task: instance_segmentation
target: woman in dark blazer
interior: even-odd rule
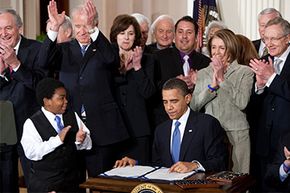
[[[149,141],[151,133],[147,113],[146,104],[146,100],[155,93],[155,88],[153,80],[153,74],[154,62],[152,57],[146,54],[142,54],[142,49],[140,46],[140,42],[141,34],[139,25],[134,17],[124,14],[126,15],[120,15],[116,17],[111,28],[110,39],[114,50],[120,59],[120,66],[114,77],[117,101],[120,106],[122,114],[131,137],[124,150],[125,155],[129,155],[134,158],[144,163],[148,162],[150,151],[150,145]]]

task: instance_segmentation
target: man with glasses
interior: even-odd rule
[[[259,56],[262,57],[268,53],[268,51],[266,47],[264,40],[263,42],[265,30],[265,26],[268,21],[277,17],[282,17],[279,11],[278,11],[274,8],[265,8],[259,13],[258,18],[258,27],[260,38],[260,39],[253,41],[253,45],[254,44]]]
[[[257,179],[258,179],[258,186],[264,191],[273,191],[269,185],[265,183],[264,176],[265,176],[266,166],[270,163],[275,152],[279,150],[277,148],[278,146],[279,138],[290,129],[290,125],[289,117],[290,111],[290,48],[289,44],[290,36],[290,26],[289,22],[279,17],[271,20],[265,25],[264,40],[265,44],[269,52],[269,54],[260,60],[254,59],[250,61],[250,65],[253,71],[256,75],[255,91],[252,97],[253,103],[259,111],[258,117],[257,118],[258,124],[255,142],[256,144],[255,148],[256,158],[258,158],[258,162],[256,167],[259,167]]]

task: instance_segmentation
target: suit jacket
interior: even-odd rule
[[[163,84],[169,79],[175,77],[179,75],[184,75],[183,70],[183,64],[184,62],[180,55],[179,50],[175,47],[169,48],[155,52],[155,75],[154,77],[157,88],[157,92],[154,97],[150,98],[150,108],[153,109],[152,115],[151,119],[154,125],[156,126],[164,121],[168,119],[168,117],[163,108],[162,97],[161,92]],[[199,70],[208,66],[211,60],[207,57],[195,51],[194,50],[190,56],[190,60],[192,61],[192,65],[189,67],[195,70]]]
[[[256,153],[261,156],[272,156],[277,149],[279,139],[285,132],[289,131],[290,125],[289,119],[290,109],[290,55],[289,53],[286,60],[280,75],[276,75],[273,81],[270,86],[265,88],[264,92],[262,94],[258,95],[254,92],[251,98],[251,105],[254,105],[255,109],[259,109],[259,115],[255,116],[258,122],[256,134]]]
[[[207,171],[220,171],[225,170],[226,166],[226,160],[227,154],[225,145],[223,141],[225,137],[225,133],[217,119],[216,119],[209,115],[196,112],[191,110],[188,118],[183,137],[181,144],[180,153],[180,161],[192,162],[194,160],[198,160]],[[170,151],[171,132],[172,120],[169,120],[159,125],[156,129],[154,141],[153,146],[153,164],[166,167],[170,167],[175,163],[173,163]]]
[[[257,52],[258,53],[259,53],[260,45],[262,40],[261,39],[257,39],[257,40],[252,41],[254,45]]]
[[[148,49],[152,52],[150,53],[154,53],[160,50],[157,48],[157,42],[153,42],[155,43],[152,43],[146,46],[151,49]],[[175,45],[173,42],[172,45],[170,48],[175,47]]]
[[[213,71],[211,65],[203,69],[198,72],[198,77],[195,88],[193,92],[192,99],[190,105],[193,110],[199,111],[204,108],[206,113],[213,116],[219,120],[223,128],[227,131],[236,131],[249,129],[249,125],[246,118],[245,110],[250,99],[253,83],[253,78],[254,74],[248,66],[240,65],[235,61],[231,64],[230,64],[225,75],[225,80],[220,85],[220,87],[217,93],[213,92],[209,92],[208,86],[212,81]]]
[[[53,43],[48,37],[44,42],[41,51],[41,55],[43,60],[42,65],[47,68],[51,68],[50,64],[55,64],[54,68],[59,71],[59,79],[64,83],[67,90],[69,91],[70,99],[74,111],[80,115],[81,106],[84,105],[86,113],[86,124],[90,131],[93,144],[98,145],[107,145],[116,143],[124,140],[129,137],[128,133],[124,125],[119,109],[114,97],[113,86],[113,80],[112,75],[116,58],[110,44],[103,34],[100,32],[96,40],[91,43],[83,57],[80,50],[80,46],[76,39],[74,40],[60,44]]]
[[[17,71],[11,74],[7,68],[6,79],[0,76],[0,100],[7,100],[12,102],[14,109],[18,140],[20,140],[22,135],[24,121],[31,116],[35,112],[39,109],[39,107],[36,102],[35,91],[34,89],[37,83],[44,75],[43,71],[41,71],[38,65],[38,54],[41,44],[40,42],[34,40],[26,39],[22,35],[17,57],[20,61],[21,65]]]
[[[136,71],[133,69],[129,71],[124,74],[120,74],[119,71],[116,72],[114,77],[117,100],[119,105],[127,127],[129,130],[130,136],[134,138],[137,137],[148,136],[152,133],[149,125],[148,114],[146,104],[146,100],[154,94],[156,90],[153,79],[154,73],[154,62],[153,57],[149,54],[144,53],[142,57],[141,63],[142,67],[140,70]],[[118,47],[114,43],[113,48],[117,56],[119,55],[119,51]]]
[[[281,165],[285,160],[286,159],[284,153],[284,146],[286,146],[289,151],[290,147],[290,132],[288,132],[288,133],[282,136],[280,142],[279,140],[279,145],[277,149],[278,150],[274,156],[271,157],[274,159],[271,159],[270,164],[267,166],[266,171],[265,180],[268,186],[267,189],[271,192],[290,192],[290,176],[288,176],[283,183],[280,179],[279,173],[279,169]]]

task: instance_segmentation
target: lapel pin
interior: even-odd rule
[[[94,52],[96,52],[96,49],[91,50]]]
[[[193,130],[189,130],[189,133],[193,132],[191,131]]]

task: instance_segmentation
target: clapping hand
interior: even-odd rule
[[[49,21],[50,22],[48,28],[49,26],[50,30],[57,32],[59,31],[59,27],[61,26],[65,19],[65,11],[64,11],[60,14],[58,14],[57,5],[55,1],[53,0],[52,0],[48,3],[50,4],[47,6],[48,11]]]
[[[266,83],[271,76],[273,74],[274,74],[273,60],[269,56],[268,61],[264,60],[262,60],[254,59],[250,60],[249,66],[250,66],[252,71],[256,74],[256,83],[258,88],[260,88],[264,87]]]

